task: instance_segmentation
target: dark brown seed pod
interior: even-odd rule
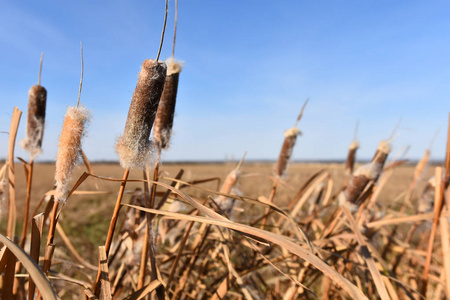
[[[274,169],[274,174],[279,177],[283,176],[289,162],[294,147],[296,142],[297,137],[300,133],[300,131],[295,127],[285,131],[284,136],[285,134],[285,137],[279,157]]]
[[[343,193],[344,193],[346,200],[352,204],[356,204],[357,199],[362,193],[364,189],[373,176],[372,171],[372,164],[368,164],[359,168],[353,175],[348,185]]]
[[[28,94],[29,98],[27,119],[26,136],[21,142],[21,145],[25,150],[29,151],[32,159],[37,155],[42,152],[41,148],[43,139],[45,118],[46,108],[46,103],[47,93],[46,89],[42,86],[38,85],[33,85],[30,89]]]
[[[388,141],[381,141],[374,156],[372,160],[372,163],[376,163],[378,168],[375,171],[373,181],[377,181],[382,171],[388,156],[391,150],[391,148]]]
[[[158,106],[164,86],[166,75],[166,63],[160,62],[150,59],[143,62],[136,87],[133,94],[123,135],[117,140],[116,149],[122,167],[129,169],[143,169],[150,162],[151,147],[149,139],[151,130],[154,122]]]
[[[419,197],[417,212],[421,214],[426,213],[433,212],[434,205],[435,191],[436,181],[435,177],[432,177],[428,182],[424,189],[424,190],[420,198]]]
[[[177,91],[178,87],[179,75],[182,69],[182,64],[170,58],[166,61],[167,67],[167,73],[163,91],[157,112],[153,132],[153,139],[156,144],[158,144],[161,149],[167,149],[169,146],[173,124],[175,110]]]
[[[350,145],[346,163],[345,172],[346,170],[346,177],[349,178],[350,178],[353,172],[354,168],[355,159],[356,155],[356,152],[359,147],[359,145],[357,141],[353,141]]]

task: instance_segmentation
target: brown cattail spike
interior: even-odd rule
[[[351,175],[352,175],[354,167],[356,152],[359,147],[359,144],[355,139],[350,145],[347,159],[346,164],[346,175],[348,179]]]
[[[170,141],[173,123],[176,101],[177,91],[178,87],[179,75],[182,69],[182,65],[181,62],[176,62],[174,59],[170,58],[166,60],[167,68],[167,73],[164,88],[158,108],[153,131],[153,139],[156,144],[163,149],[168,149]]]
[[[230,194],[233,188],[234,188],[238,181],[241,173],[239,169],[233,169],[227,176],[221,188],[220,193],[226,194]],[[234,199],[223,195],[219,195],[216,199],[216,202],[224,212],[229,213],[230,213],[233,207],[234,203]]]
[[[68,184],[79,154],[81,144],[81,140],[85,133],[85,127],[87,122],[89,121],[90,115],[89,111],[85,107],[82,106],[78,107],[69,107],[67,110],[59,142],[59,148],[56,161],[56,171],[55,176],[56,184],[55,199],[59,202],[65,202],[68,195],[67,183]]]
[[[126,169],[144,169],[146,165],[150,162],[151,155],[151,148],[149,138],[163,90],[166,76],[166,64],[163,62],[159,62],[149,59],[144,61],[140,72],[135,90],[133,94],[124,131],[123,135],[119,138],[116,145],[116,149],[121,165]]]
[[[294,127],[285,131],[284,135],[285,137],[276,166],[275,164],[274,172],[277,177],[282,177],[286,169],[292,153],[298,135],[301,134],[298,128]]]
[[[435,189],[436,185],[436,181],[435,177],[432,177],[427,183],[421,196],[419,199],[418,204],[417,213],[421,214],[426,213],[433,212],[434,207]]]
[[[390,145],[388,141],[381,141],[374,156],[372,160],[372,163],[376,164],[377,167],[376,172],[374,177],[374,181],[377,181],[381,173],[388,156],[391,150],[391,149]]]
[[[43,139],[45,118],[46,108],[46,104],[47,92],[45,88],[39,85],[33,85],[30,89],[28,94],[29,94],[27,121],[26,135],[25,139],[21,141],[21,145],[25,150],[29,151],[32,159],[42,152],[41,148]]]

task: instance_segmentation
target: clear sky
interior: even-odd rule
[[[276,159],[282,144],[284,130],[293,126],[298,113],[306,97],[311,98],[299,127],[304,134],[298,139],[293,159],[345,159],[348,146],[352,139],[356,121],[360,120],[358,137],[361,147],[358,158],[372,157],[379,140],[388,138],[400,118],[399,136],[393,143],[395,153],[409,145],[408,159],[420,159],[436,130],[441,129],[432,149],[432,159],[444,159],[450,92],[450,1],[264,1],[211,1],[179,0],[178,27],[175,57],[185,62],[179,85],[174,132],[171,147],[164,155],[165,160],[220,160],[231,157],[238,158],[247,150],[249,159]],[[80,56],[79,41],[83,42],[85,67],[81,102],[92,112],[93,118],[83,147],[90,160],[115,159],[114,146],[116,138],[122,133],[138,73],[143,60],[156,57],[159,44],[164,12],[164,1],[10,1],[0,0],[0,131],[8,131],[13,106],[17,106],[24,112],[17,140],[24,138],[27,104],[27,93],[30,86],[37,83],[40,53],[45,52],[41,84],[48,90],[46,127],[41,160],[55,160],[58,138],[67,106],[76,104],[80,74]],[[174,14],[174,0],[169,2],[168,24],[161,59],[171,55]],[[7,155],[7,134],[0,133],[0,158]],[[27,159],[29,155],[17,146],[16,154]]]

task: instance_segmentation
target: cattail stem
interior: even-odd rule
[[[289,162],[294,147],[296,142],[297,136],[299,135],[300,131],[296,128],[295,127],[290,129],[285,132],[285,138],[278,158],[277,163],[274,169],[274,171],[275,175],[279,177],[283,176]]]
[[[80,101],[82,87],[83,77],[84,69],[83,54],[83,50],[82,43],[80,40],[80,44],[81,60],[81,75],[79,87],[79,92],[77,102],[76,108],[77,106],[78,108]]]
[[[162,47],[164,38],[166,25],[167,21],[168,5],[168,0],[166,0],[165,3],[165,14],[163,28],[161,36],[161,39],[159,48],[158,53],[156,58],[156,62],[158,62]]]
[[[120,209],[122,200],[126,185],[129,174],[129,169],[125,169],[122,182],[119,191],[118,195],[111,220],[105,244],[105,251],[107,256],[109,256],[109,252],[110,250],[113,237]],[[101,273],[100,264],[97,275],[97,277],[93,286],[93,290],[95,291],[95,295],[99,296],[98,295],[100,288],[99,282]]]
[[[43,59],[44,54],[45,53],[41,52],[40,64],[39,69],[38,81],[38,85],[40,85],[41,81],[41,75],[42,71]]]
[[[175,9],[174,26],[173,42],[172,51],[172,58],[174,58],[175,48],[176,36],[177,24],[178,6],[178,0],[175,0]]]
[[[272,203],[274,203],[273,202],[276,192],[279,180],[279,178],[276,178],[275,180],[269,196],[269,202]],[[259,227],[263,230],[266,225],[267,221],[270,211],[270,207],[267,207],[265,211],[264,216],[262,220],[261,227]]]
[[[24,216],[22,233],[20,241],[20,247],[23,248],[25,244],[29,220],[30,199],[31,197],[32,180],[34,167],[34,161],[30,160],[28,167],[27,180],[26,196],[25,203],[25,209]]]

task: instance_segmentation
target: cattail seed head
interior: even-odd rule
[[[346,176],[348,179],[352,175],[354,167],[356,152],[359,147],[359,143],[355,140],[350,144],[349,149],[348,155],[346,163],[346,169],[345,167],[346,172]]]
[[[41,148],[44,130],[45,117],[46,109],[46,104],[47,92],[45,88],[39,85],[33,85],[30,89],[28,94],[29,98],[27,120],[26,137],[21,141],[21,145],[25,150],[29,151],[32,159],[42,152]]]
[[[174,59],[170,58],[166,60],[167,68],[167,73],[164,88],[158,108],[153,131],[153,141],[163,149],[168,149],[170,141],[173,123],[175,108],[178,85],[179,75],[182,69],[182,65],[181,62],[176,62]]]
[[[298,128],[294,127],[285,131],[284,135],[285,137],[279,157],[274,169],[274,171],[275,175],[279,177],[283,176],[289,162],[294,147],[296,142],[297,136],[301,134]]]
[[[220,193],[226,194],[230,194],[239,179],[241,173],[239,170],[233,169],[227,176],[221,188]],[[219,195],[216,199],[217,204],[219,205],[224,212],[230,212],[233,207],[235,199],[230,198],[223,195]]]
[[[136,87],[133,94],[123,135],[118,140],[116,146],[116,153],[118,154],[120,162],[123,168],[130,169],[143,169],[150,161],[152,148],[149,139],[151,130],[153,125],[163,89],[166,76],[166,64],[163,62],[158,62],[149,58],[143,62]]]
[[[377,163],[378,164],[374,165],[378,167],[375,172],[374,181],[377,181],[383,169],[384,165],[391,150],[391,148],[389,142],[385,141],[381,141],[372,160],[373,163]]]
[[[373,166],[371,163],[362,166],[356,170],[346,188],[343,192],[345,198],[348,202],[352,204],[356,204],[357,200],[362,193],[364,189],[373,177]]]
[[[60,137],[56,162],[56,169],[55,178],[56,182],[55,199],[59,202],[65,202],[68,195],[67,183],[68,184],[79,154],[82,138],[85,134],[85,127],[90,118],[90,113],[85,107],[81,106],[79,107],[69,107],[67,110],[62,130]]]
[[[435,191],[436,183],[436,178],[433,176],[427,183],[423,192],[418,202],[418,207],[417,212],[421,214],[426,213],[433,212],[434,206]]]

